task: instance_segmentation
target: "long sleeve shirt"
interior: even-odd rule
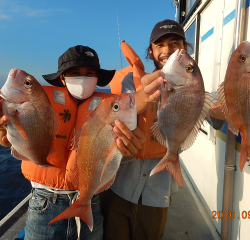
[[[154,159],[136,159],[135,156],[130,159],[123,157],[120,168],[117,173],[116,178],[111,188],[116,194],[128,201],[133,203],[137,203],[141,195],[142,197],[142,204],[147,206],[158,207],[169,207],[169,197],[178,191],[178,185],[175,180],[168,171],[163,171],[155,174],[149,177],[151,171],[159,162],[162,158]],[[122,83],[122,92],[127,92],[134,93],[136,90],[133,81],[133,74],[129,73],[124,79]]]

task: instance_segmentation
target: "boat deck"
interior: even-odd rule
[[[219,240],[220,238],[218,233],[207,213],[203,205],[199,199],[197,195],[184,170],[182,168],[183,184],[183,188],[179,190],[176,194],[172,196],[172,201],[168,213],[168,219],[165,227],[164,234],[163,238],[160,240]]]
[[[203,206],[197,196],[184,171],[182,171],[183,179],[183,188],[179,192],[172,196],[172,202],[168,214],[168,219],[162,240],[215,240],[213,239],[219,240],[220,238],[216,230],[208,216]],[[9,228],[0,238],[2,240],[12,240],[16,238],[23,229],[25,225],[26,213],[24,213],[11,227],[5,226]],[[27,203],[26,208],[27,210]]]

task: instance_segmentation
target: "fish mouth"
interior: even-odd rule
[[[176,86],[177,86],[177,84],[170,80],[168,80],[164,79],[163,84],[164,88],[167,90],[169,90]]]
[[[174,53],[169,56],[168,61],[180,61],[180,60],[183,55],[183,53],[186,51],[183,49],[177,49]]]
[[[9,77],[10,76],[14,78],[15,78],[19,70],[20,69],[14,68],[16,69],[11,69],[9,73]]]
[[[180,60],[184,54],[185,50],[183,49],[178,49],[177,52],[176,57],[177,61],[181,61]]]

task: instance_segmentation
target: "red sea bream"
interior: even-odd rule
[[[210,95],[205,92],[202,76],[198,66],[196,63],[185,50],[176,50],[170,57],[162,70],[165,75],[165,81],[161,85],[161,95],[159,103],[158,116],[158,120],[153,127],[153,132],[159,142],[167,148],[167,152],[160,162],[155,166],[150,175],[165,170],[169,171],[173,176],[181,187],[183,186],[182,178],[179,160],[179,152],[187,149],[193,145],[201,125],[208,113],[211,104]]]

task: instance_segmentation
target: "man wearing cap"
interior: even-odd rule
[[[92,233],[86,224],[81,220],[81,227],[77,226],[74,218],[62,220],[48,225],[49,222],[68,207],[77,196],[77,188],[73,184],[71,180],[74,169],[74,151],[71,151],[70,144],[75,131],[86,121],[87,117],[95,108],[99,104],[101,99],[111,96],[104,93],[94,93],[96,85],[101,86],[106,86],[114,76],[115,70],[101,70],[97,53],[93,49],[79,45],[68,49],[64,54],[59,57],[58,64],[58,72],[51,74],[43,75],[44,79],[53,86],[45,86],[44,88],[51,101],[52,106],[56,112],[59,120],[59,128],[56,135],[55,144],[55,149],[56,153],[53,155],[55,159],[60,159],[61,168],[54,168],[48,167],[43,169],[29,161],[22,161],[22,171],[25,177],[31,181],[32,187],[32,196],[29,203],[29,208],[25,231],[25,240],[68,239],[77,239],[77,230],[80,230],[80,239],[91,239],[95,240],[103,238],[103,218],[100,211],[99,194],[95,195],[92,199],[92,210],[94,226]],[[135,154],[142,144],[144,140],[144,134],[137,128],[131,132],[121,121],[116,121],[116,125],[113,129],[118,138],[117,145],[123,156],[130,157]],[[3,116],[0,120],[0,144],[4,146],[11,146],[6,137],[6,131],[2,125],[8,122],[8,116]]]
[[[132,239],[136,240],[149,239],[161,239],[163,235],[169,206],[171,200],[170,196],[178,191],[178,186],[175,180],[168,171],[163,171],[150,176],[150,172],[159,162],[162,158],[152,158],[138,159],[134,156],[129,159],[125,157],[122,159],[122,163],[117,173],[115,181],[109,190],[105,193],[103,213],[104,213],[104,239],[116,240],[114,239],[125,240]],[[150,102],[157,101],[160,95],[158,88],[163,81],[164,76],[160,71],[172,53],[179,49],[187,49],[188,44],[185,40],[185,34],[181,25],[175,21],[169,20],[164,20],[156,24],[151,33],[148,50],[148,57],[155,62],[155,71],[142,77],[143,90],[137,92],[138,98],[147,99],[148,102],[140,102],[140,112],[146,110]],[[129,73],[124,79],[122,83],[122,92],[136,92],[133,80],[133,73]],[[150,87],[150,91],[146,90]]]

